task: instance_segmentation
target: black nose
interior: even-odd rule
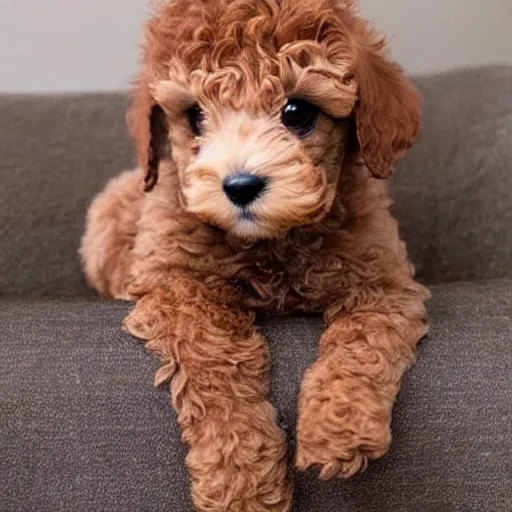
[[[242,173],[238,173],[227,177],[224,181],[223,189],[230,200],[236,205],[242,207],[246,206],[255,200],[261,193],[265,187],[266,183],[265,179],[254,174]]]

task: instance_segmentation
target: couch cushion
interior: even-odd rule
[[[423,138],[400,165],[393,182],[396,210],[422,279],[431,282],[450,280],[510,276],[512,256],[512,171],[512,68],[484,68],[416,79],[425,96],[425,129]],[[124,120],[128,99],[122,94],[50,97],[0,96],[0,176],[0,239],[2,246],[0,253],[0,294],[37,295],[83,295],[87,293],[76,255],[88,204],[109,178],[134,163],[133,150],[127,136]]]
[[[0,301],[1,340],[0,347],[0,501],[3,511],[73,512],[191,511],[183,449],[167,392],[152,389],[152,380],[159,361],[120,329],[120,323],[130,305],[87,299],[54,301]],[[370,465],[366,473],[349,482],[319,482],[314,473],[295,475],[297,512],[450,512],[454,510],[508,512],[512,509],[512,393],[510,339],[512,328],[512,280],[473,284],[456,284],[436,286],[431,304],[432,334],[421,344],[418,362],[406,377],[395,412],[393,425],[394,441],[387,457]],[[318,318],[288,317],[264,321],[262,328],[270,341],[272,356],[272,396],[293,450],[297,395],[304,370],[313,362],[322,325]]]
[[[425,98],[424,132],[422,138],[399,165],[393,184],[395,211],[420,278],[430,283],[461,280],[494,278],[512,275],[512,68],[490,67],[421,78],[417,83]]]
[[[0,96],[0,174],[1,178],[0,197],[0,239],[2,249],[0,253],[0,294],[37,295],[82,295],[88,291],[82,276],[77,253],[80,237],[83,230],[86,209],[92,198],[103,186],[106,180],[133,163],[133,151],[126,134],[124,115],[129,99],[121,94],[79,96]]]

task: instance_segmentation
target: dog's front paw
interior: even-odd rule
[[[172,318],[172,312],[165,300],[157,296],[147,295],[138,300],[134,308],[123,321],[123,325],[124,329],[137,338],[144,341],[152,340],[162,335],[164,330],[169,329]]]
[[[156,323],[152,317],[145,314],[136,306],[125,318],[123,322],[123,329],[136,338],[145,341],[151,340],[155,336]]]
[[[390,425],[392,402],[375,385],[366,378],[351,373],[329,358],[318,361],[306,375],[302,388],[299,406],[297,458],[296,462],[298,469],[305,470],[311,467],[319,468],[321,479],[328,479],[338,476],[348,478],[365,469],[369,460],[383,456],[388,449],[391,440]]]
[[[176,371],[176,364],[170,341],[173,338],[172,333],[175,326],[173,311],[168,304],[157,296],[150,296],[149,295],[140,299],[134,308],[123,321],[123,328],[135,337],[146,342],[145,346],[149,350],[159,355],[162,359],[163,365],[157,373],[155,377],[155,386],[159,387],[170,380]]]

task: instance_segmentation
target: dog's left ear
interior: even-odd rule
[[[370,45],[361,45],[356,58],[356,78],[359,89],[359,98],[355,113],[359,146],[364,162],[375,177],[386,178],[392,173],[394,163],[401,158],[419,136],[421,129],[421,95],[406,77],[401,67],[387,60],[383,54],[384,42],[380,41]]]
[[[127,120],[130,132],[136,144],[137,148],[139,163],[144,172],[144,190],[149,191],[155,186],[158,180],[158,174],[160,161],[168,156],[169,152],[168,127],[166,116],[163,110],[153,99],[147,84],[140,78],[136,86],[135,93],[132,104],[127,115]]]

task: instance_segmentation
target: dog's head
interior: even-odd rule
[[[159,162],[163,159],[172,160],[180,188],[178,195],[182,208],[207,223],[221,228],[231,235],[252,239],[279,237],[294,227],[320,221],[330,210],[337,192],[338,179],[347,153],[357,152],[375,178],[388,178],[395,161],[410,147],[420,131],[420,97],[397,65],[386,59],[384,44],[356,14],[353,0],[173,0],[165,2],[156,16],[147,25],[143,65],[129,119],[146,175],[146,191],[157,183]]]

